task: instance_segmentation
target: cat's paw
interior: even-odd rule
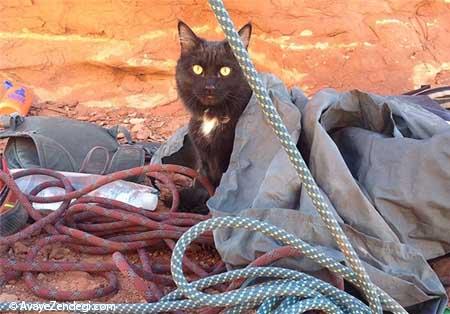
[[[206,203],[209,197],[207,191],[201,188],[194,188],[190,187],[192,188],[187,188],[180,191],[180,201],[179,212],[188,212],[202,214],[208,214],[209,210]]]

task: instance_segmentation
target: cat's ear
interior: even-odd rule
[[[195,34],[188,25],[181,21],[179,21],[178,23],[179,41],[180,39],[181,53],[186,52],[191,50],[197,46],[201,41],[202,40],[195,35]]]
[[[252,30],[252,26],[250,22],[249,22],[241,28],[238,32],[243,43],[246,48],[248,48],[248,47],[250,40]]]

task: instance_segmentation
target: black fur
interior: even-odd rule
[[[189,126],[189,136],[196,149],[200,173],[207,176],[215,188],[219,185],[223,173],[227,170],[233,146],[236,123],[244,110],[251,96],[252,92],[235,58],[227,41],[208,41],[197,36],[187,25],[180,21],[178,27],[180,39],[181,53],[176,69],[176,81],[178,93],[185,106],[191,115]],[[181,194],[181,204],[184,210],[192,211],[201,203],[204,210],[207,197],[204,191],[201,197],[191,189]],[[220,122],[206,137],[202,131],[202,124],[205,118],[210,119],[216,119]],[[251,33],[251,24],[249,23],[242,28],[239,33],[245,45],[248,46]],[[220,74],[220,69],[225,66],[232,70],[227,77]],[[194,74],[193,65],[200,65],[203,69],[202,75]]]

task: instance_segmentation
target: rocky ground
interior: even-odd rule
[[[110,127],[119,124],[125,126],[131,132],[134,139],[141,141],[152,141],[161,142],[165,140],[177,129],[188,121],[188,114],[177,101],[170,104],[152,109],[140,110],[128,108],[92,108],[80,106],[76,103],[70,104],[58,104],[46,102],[37,105],[32,109],[31,115],[57,116],[62,116],[95,123],[105,127]]]

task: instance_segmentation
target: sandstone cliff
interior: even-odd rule
[[[148,108],[177,101],[173,80],[174,68],[179,51],[176,30],[177,19],[183,19],[201,35],[213,38],[221,38],[221,33],[206,0],[9,0],[0,2],[0,78],[14,78],[32,87],[40,100],[58,101],[96,106],[125,106]],[[328,86],[343,90],[357,88],[380,93],[398,93],[425,83],[450,84],[450,0],[339,0],[335,1],[319,0],[228,0],[224,2],[238,27],[250,19],[254,25],[254,32],[250,46],[250,52],[259,70],[273,72],[290,85],[299,85],[309,94]]]

